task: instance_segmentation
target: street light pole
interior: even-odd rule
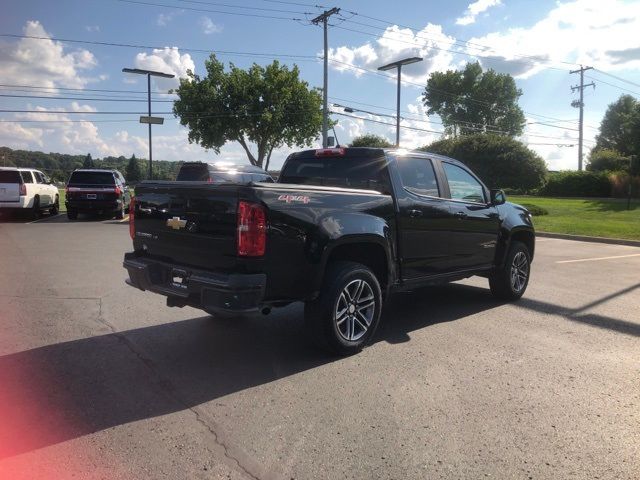
[[[176,75],[155,71],[139,69],[124,68],[121,70],[125,73],[140,74],[147,76],[148,98],[148,117],[141,117],[141,123],[148,123],[148,133],[149,155],[149,180],[152,180],[152,123],[161,123],[151,118],[151,87],[150,80],[151,76],[156,76],[164,78],[174,78]]]
[[[402,66],[422,61],[423,59],[419,57],[410,57],[382,66],[377,69],[381,71],[386,71],[395,68],[397,69],[397,98],[396,121],[396,147],[400,147],[400,124],[401,84]]]

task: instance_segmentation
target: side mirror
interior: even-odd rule
[[[494,205],[501,205],[505,203],[506,201],[506,195],[503,190],[499,189],[492,189],[490,192],[491,200],[491,204]]]

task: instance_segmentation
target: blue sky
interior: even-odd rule
[[[239,52],[218,57],[244,67],[254,62],[265,64],[278,57],[283,63],[299,65],[302,77],[313,86],[322,85],[322,61],[314,57],[322,55],[322,30],[306,21],[321,11],[308,0],[290,1],[260,0],[159,0],[25,1],[5,0],[0,21],[0,33],[42,37],[46,39],[0,37],[0,81],[0,94],[75,98],[28,98],[0,97],[2,110],[34,110],[38,113],[0,112],[0,146],[67,153],[91,153],[95,158],[106,155],[147,156],[146,130],[134,114],[98,115],[99,111],[143,111],[146,103],[117,101],[113,99],[143,100],[146,85],[138,78],[123,75],[122,67],[154,68],[184,76],[189,67],[202,75],[207,51]],[[395,107],[395,80],[373,73],[378,66],[405,56],[419,55],[426,60],[405,70],[402,94],[403,125],[402,144],[408,147],[422,146],[440,137],[436,132],[443,130],[437,117],[426,117],[419,97],[430,72],[461,67],[468,61],[480,60],[483,66],[514,74],[523,94],[520,102],[529,122],[523,139],[555,169],[577,168],[577,110],[569,105],[576,96],[569,89],[579,78],[568,73],[580,63],[598,68],[585,74],[598,86],[585,92],[585,152],[591,146],[605,108],[623,93],[640,93],[640,2],[611,0],[543,1],[480,0],[476,1],[384,1],[344,0],[322,5],[342,8],[330,31],[330,101],[375,113],[393,115]],[[168,114],[164,126],[154,127],[154,159],[215,161],[222,158],[245,163],[246,157],[239,144],[226,144],[219,156],[187,142],[185,130]],[[394,128],[370,121],[394,123],[389,117],[356,111],[363,120],[336,115],[338,139],[343,143],[362,133],[375,133],[394,139]],[[170,112],[170,96],[155,95],[154,111]],[[50,38],[137,45],[130,48],[59,41]],[[274,153],[272,165],[278,167],[290,150],[285,147]],[[167,81],[153,85],[156,92],[166,91],[172,85]],[[47,114],[43,110],[81,112]],[[275,55],[297,55],[311,58],[279,57]],[[124,90],[130,92],[106,92],[102,90]],[[258,15],[286,18],[263,18]]]

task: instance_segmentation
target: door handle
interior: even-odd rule
[[[458,211],[460,212],[455,212],[455,214],[454,215],[460,219],[464,219],[468,217],[467,213],[466,213],[462,211]]]
[[[410,210],[409,211],[409,216],[413,218],[422,216],[422,211],[417,209],[412,209]]]

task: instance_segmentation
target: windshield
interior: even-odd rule
[[[115,185],[115,180],[113,174],[110,172],[87,172],[77,171],[72,173],[71,177],[68,183],[71,184],[107,185]]]

